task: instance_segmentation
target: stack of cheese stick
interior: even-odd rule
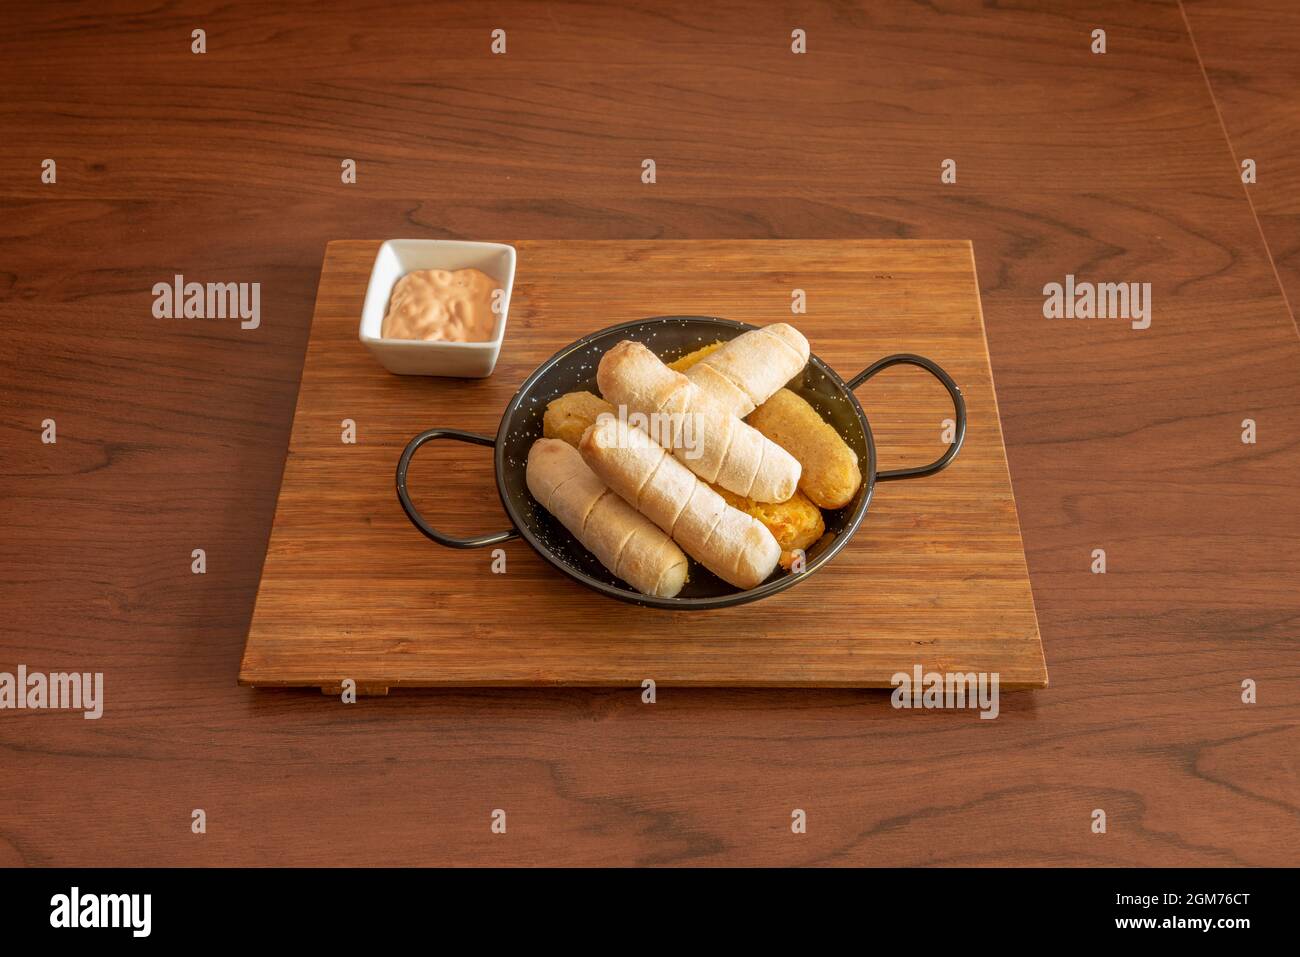
[[[605,567],[644,594],[660,597],[675,597],[687,579],[688,565],[686,557],[668,536],[600,481],[573,447],[558,439],[541,438],[530,448],[526,469],[526,481],[531,494],[600,560]]]
[[[550,403],[544,421],[545,436],[530,449],[527,471],[529,490],[609,570],[645,594],[673,598],[687,580],[687,564],[683,551],[723,580],[743,590],[756,587],[770,576],[784,553],[773,532],[787,527],[758,519],[778,510],[813,513],[813,541],[825,530],[819,513],[803,492],[811,463],[817,473],[825,469],[822,454],[805,460],[791,445],[803,437],[802,408],[784,429],[757,428],[742,418],[763,408],[807,364],[808,341],[790,325],[778,324],[742,334],[728,343],[706,348],[668,367],[644,344],[623,340],[602,357],[596,380],[605,398],[573,392]],[[843,440],[808,406],[807,411],[843,445]],[[673,422],[676,427],[643,429],[642,424]]]
[[[803,467],[799,487],[816,505],[828,509],[839,509],[850,502],[860,486],[861,476],[857,455],[807,401],[783,386],[802,369],[809,355],[806,339],[788,324],[777,324],[744,334],[728,342],[705,347],[673,363],[671,367],[685,372],[709,400],[739,416],[748,416],[747,423],[795,457]],[[741,372],[763,362],[764,376],[745,379]],[[750,390],[737,386],[737,382],[750,384]],[[751,388],[756,381],[762,386],[758,389]]]
[[[673,539],[691,556],[720,578],[743,590],[758,586],[774,571],[780,555],[780,547],[773,536],[757,519],[728,505],[723,498],[642,430],[615,416],[603,415],[584,434],[578,447],[584,460],[603,482]]]
[[[709,402],[737,416],[744,417],[766,401],[804,368],[810,356],[809,342],[792,326],[782,323],[744,333],[706,355],[687,369],[687,375]]]
[[[735,493],[760,501],[777,502],[786,500],[795,492],[802,467],[792,455],[738,418],[736,414],[708,399],[689,377],[667,367],[651,350],[641,343],[625,340],[607,352],[598,366],[597,383],[606,400],[648,421],[663,423],[656,435],[684,465],[706,482],[714,482]]]

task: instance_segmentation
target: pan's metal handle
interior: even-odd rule
[[[406,515],[419,531],[432,540],[443,546],[454,548],[475,548],[499,544],[518,538],[520,533],[514,528],[504,531],[468,538],[456,538],[440,532],[428,525],[411,501],[407,488],[407,471],[414,453],[427,442],[439,438],[448,438],[489,447],[495,447],[495,438],[459,430],[434,428],[425,431],[412,438],[403,450],[396,469],[396,490],[399,501]]]
[[[953,442],[942,456],[928,465],[897,469],[877,473],[876,481],[885,481],[929,475],[944,469],[960,451],[965,437],[967,421],[965,402],[959,387],[941,367],[930,359],[914,354],[895,354],[881,359],[872,364],[847,383],[849,390],[854,390],[884,369],[899,364],[919,366],[940,381],[948,392],[954,405],[956,429]]]

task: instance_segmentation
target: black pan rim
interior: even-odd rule
[[[516,414],[537,384],[555,364],[576,350],[587,347],[594,339],[624,330],[638,329],[653,323],[680,321],[703,322],[742,332],[760,328],[752,324],[718,317],[678,315],[652,317],[624,322],[597,330],[574,341],[540,364],[521,385],[505,408],[497,430],[494,452],[494,472],[499,498],[512,525],[536,552],[568,577],[609,597],[635,605],[675,611],[699,611],[734,607],[775,595],[801,583],[838,555],[854,536],[864,519],[874,493],[877,473],[877,453],[869,420],[855,394],[836,371],[812,352],[808,361],[826,375],[850,401],[862,426],[869,455],[860,502],[834,541],[799,573],[788,573],[747,590],[738,590],[732,594],[700,598],[661,598],[643,595],[630,588],[621,588],[596,579],[560,560],[547,545],[536,537],[511,502],[506,492],[503,475],[508,466],[505,461],[505,439]]]

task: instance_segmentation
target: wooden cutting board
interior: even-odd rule
[[[504,346],[494,376],[479,381],[394,376],[379,367],[358,340],[358,323],[377,241],[335,241],[327,248],[280,495],[239,679],[243,685],[337,687],[350,677],[362,692],[383,693],[392,687],[526,685],[641,685],[886,687],[900,670],[999,672],[1003,688],[1044,687],[1047,676],[998,417],[971,246],[965,241],[522,241]],[[612,324],[657,315],[711,315],[758,323],[791,321],[807,335],[813,350],[847,379],[884,354],[906,351],[929,356],[947,369],[965,393],[970,421],[965,446],[950,468],[933,476],[880,484],[857,536],[830,564],[785,593],[737,608],[688,613],[641,608],[602,597],[557,572],[519,539],[502,551],[443,549],[421,536],[406,520],[394,493],[394,466],[409,437],[433,425],[494,434],[506,403],[533,368],[577,337]],[[434,443],[419,452],[410,474],[416,504],[430,521],[454,535],[476,534],[508,527],[494,484],[490,450],[458,443]],[[896,366],[857,391],[875,433],[882,470],[929,461],[940,455],[951,407],[941,387],[920,370]],[[806,294],[806,314],[791,315],[795,289]],[[355,423],[355,444],[342,441],[347,419]]]

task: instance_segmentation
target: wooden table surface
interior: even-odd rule
[[[106,704],[98,722],[67,712],[0,712],[0,864],[1294,864],[1299,814],[1300,340],[1289,304],[1299,302],[1300,19],[1284,0],[997,8],[975,3],[774,6],[659,4],[633,12],[613,3],[362,4],[273,13],[253,4],[9,5],[0,46],[0,427],[0,669],[104,671]],[[973,241],[1008,457],[1053,686],[1004,696],[997,721],[966,712],[896,712],[881,692],[665,689],[651,706],[633,688],[412,692],[347,705],[313,691],[251,691],[235,683],[274,508],[323,249],[331,238],[929,238]],[[194,281],[261,282],[261,325],[154,319],[152,286],[179,273]],[[1070,274],[1096,282],[1151,282],[1152,325],[1043,319],[1043,286]],[[790,53],[792,29],[806,30],[808,53]],[[43,419],[57,420],[57,445],[40,442]],[[191,575],[192,549],[206,550],[207,574]],[[507,834],[490,832],[492,810],[508,812]],[[507,53],[491,54],[491,30],[506,30]],[[790,833],[794,808],[807,811],[807,834]],[[1258,182],[1242,185],[1242,160],[1256,160]],[[1089,52],[1096,28],[1106,29],[1107,53]],[[956,160],[957,182],[940,182],[943,160]],[[193,30],[206,30],[206,54],[191,53]],[[1094,549],[1106,550],[1107,573],[1091,573]],[[340,182],[343,160],[356,160],[356,183]],[[1258,703],[1241,702],[1243,680],[1256,682]],[[56,182],[42,183],[42,160],[56,160]],[[1093,810],[1106,811],[1107,833],[1092,833]],[[642,160],[655,159],[656,182],[642,183]]]

